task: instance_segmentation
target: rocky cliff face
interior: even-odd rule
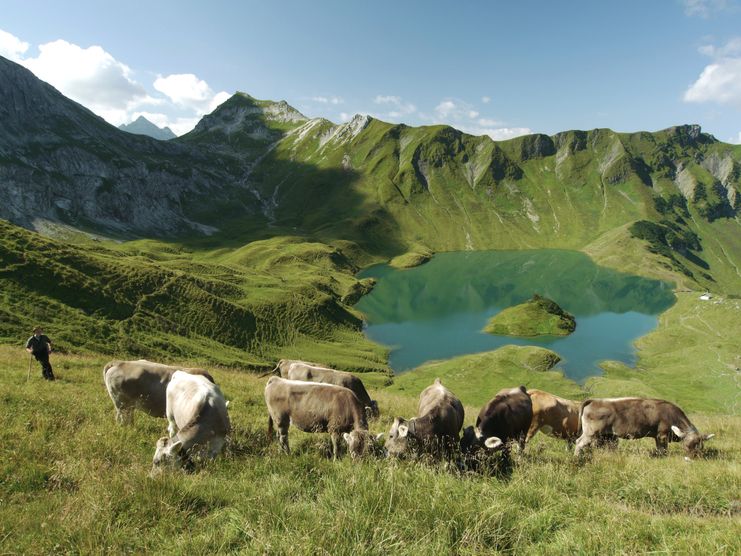
[[[4,202],[0,204],[0,217],[29,228],[42,228],[48,221],[128,235],[168,235],[195,231],[207,233],[215,228],[189,218],[187,207],[198,204],[199,199],[228,195],[238,182],[239,170],[224,160],[184,144],[157,141],[148,137],[126,133],[117,129],[37,78],[26,69],[0,57],[0,188]],[[246,214],[257,210],[258,203],[247,195],[242,198]]]

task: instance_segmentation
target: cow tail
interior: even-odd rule
[[[106,382],[106,375],[108,370],[114,366],[115,366],[115,362],[111,361],[104,366],[103,371],[103,379],[104,385]]]
[[[578,428],[577,432],[578,436],[581,436],[583,432],[582,429],[582,415],[585,408],[586,407],[593,401],[592,399],[588,399],[584,401],[583,401],[579,409],[578,424]]]
[[[257,376],[259,377],[256,378],[263,378],[271,375],[276,376],[280,376],[281,374],[280,370],[280,366],[276,366],[276,367],[269,371],[263,373]]]

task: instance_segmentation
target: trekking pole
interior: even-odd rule
[[[30,379],[31,369],[32,364],[33,356],[31,353],[29,356],[29,363],[27,376],[27,380],[26,382],[28,383]]]

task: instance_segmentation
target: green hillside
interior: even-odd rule
[[[240,368],[265,368],[285,354],[304,354],[343,367],[361,370],[385,370],[384,350],[366,341],[360,331],[361,321],[342,300],[355,298],[368,286],[352,277],[356,268],[339,251],[328,246],[289,237],[254,242],[234,251],[198,253],[176,244],[142,241],[120,244],[93,242],[74,244],[43,237],[0,221],[0,315],[0,341],[18,344],[36,323],[44,323],[53,335],[59,349],[68,351],[154,357],[166,359],[185,357]]]

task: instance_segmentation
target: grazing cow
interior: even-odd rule
[[[172,376],[166,390],[166,409],[169,437],[162,437],[157,441],[155,454],[153,460],[153,470],[167,466],[179,468],[189,462],[191,454],[197,449],[206,449],[209,457],[214,458],[221,450],[225,442],[225,437],[230,431],[230,422],[227,411],[227,403],[218,386],[208,380],[205,376],[195,375],[180,371],[175,371]]]
[[[141,359],[137,361],[112,361],[105,365],[103,372],[104,383],[116,409],[116,420],[121,424],[132,424],[134,409],[139,409],[155,417],[166,417],[166,390],[172,376],[178,369],[191,374],[204,376],[213,383],[213,379],[209,373],[202,369],[173,367]]]
[[[461,441],[461,450],[465,453],[472,453],[483,447],[493,450],[502,450],[505,457],[509,456],[509,443],[516,440],[524,450],[525,438],[532,421],[533,415],[532,402],[524,385],[517,388],[500,390],[481,410],[477,418],[475,427],[467,427]]]
[[[655,438],[657,453],[665,453],[670,441],[682,441],[687,455],[693,457],[699,454],[703,448],[703,442],[712,438],[714,434],[702,435],[679,407],[668,401],[657,399],[631,398],[610,398],[606,399],[589,399],[582,402],[580,416],[582,432],[576,443],[575,455],[579,455],[582,450],[604,437],[611,437],[627,439],[650,437]]]
[[[272,439],[274,423],[278,430],[280,444],[285,453],[290,453],[288,441],[288,431],[290,424],[305,432],[329,432],[332,444],[333,458],[338,457],[340,433],[345,433],[343,437],[348,444],[350,453],[353,458],[360,456],[372,448],[374,440],[368,431],[366,416],[363,405],[352,391],[344,387],[327,384],[290,380],[273,376],[268,381],[265,388],[265,399],[268,411],[268,435]]]
[[[351,373],[332,369],[316,364],[298,360],[287,360],[281,359],[272,373],[280,371],[280,376],[285,379],[331,384],[347,388],[354,392],[369,413],[369,418],[376,418],[380,414],[377,402],[371,399],[361,379]]]
[[[458,441],[459,435],[464,419],[464,409],[462,404],[456,396],[443,386],[439,378],[436,378],[433,384],[424,389],[419,397],[418,416],[408,420],[398,417],[394,421],[389,432],[385,447],[389,457],[403,457],[407,455],[416,455],[426,452],[434,455],[443,454],[449,455]]]
[[[547,392],[533,389],[528,391],[532,404],[532,420],[525,441],[529,442],[539,430],[544,433],[555,437],[567,440],[570,446],[574,443],[579,435],[579,414],[580,404],[576,402],[556,396]]]

